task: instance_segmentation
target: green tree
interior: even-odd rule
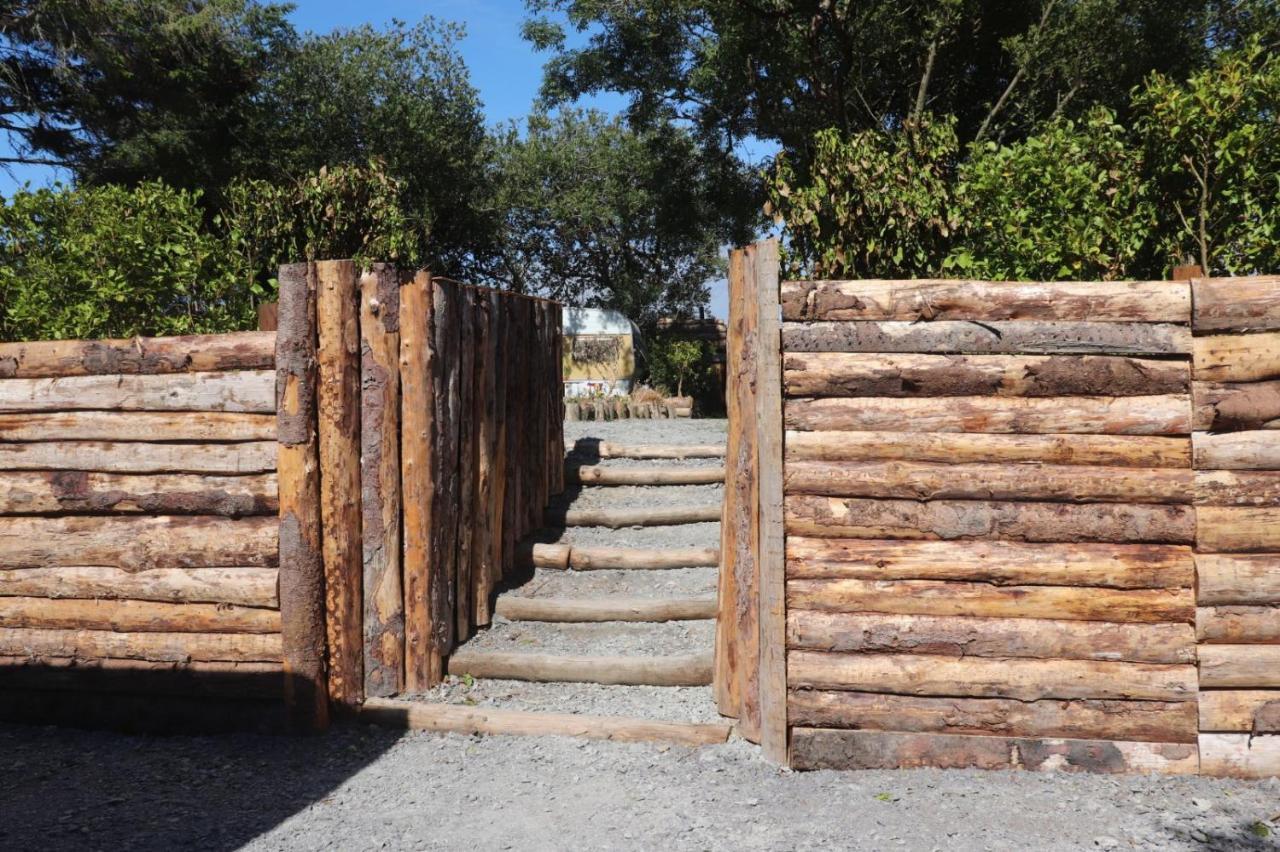
[[[719,247],[725,242],[747,239],[749,229],[724,214],[713,192],[713,178],[719,163],[707,164],[690,134],[669,125],[638,131],[596,112],[563,111],[555,115],[532,115],[524,135],[509,127],[498,143],[499,188],[495,204],[505,217],[500,264],[494,269],[494,279],[518,291],[544,294],[578,305],[617,309],[642,326],[651,326],[659,317],[688,315],[708,299],[707,281],[720,270]]]

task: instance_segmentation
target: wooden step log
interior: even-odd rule
[[[620,597],[598,598],[544,598],[501,595],[497,600],[495,612],[502,617],[515,621],[572,622],[600,622],[615,621],[638,622],[657,622],[712,619],[716,617],[717,602],[714,597],[679,599]]]
[[[647,657],[609,656],[584,656],[467,650],[464,646],[448,659],[447,671],[450,675],[543,682],[569,682],[628,685],[673,686],[702,686],[711,684],[713,659],[711,654]]]
[[[678,548],[640,548],[593,546],[575,546],[547,543],[530,543],[521,548],[521,557],[527,567],[551,569],[594,570],[659,570],[698,567],[716,567],[719,563],[719,548],[682,547]]]
[[[571,452],[572,455],[593,456],[603,459],[629,458],[634,459],[669,459],[724,458],[726,451],[725,444],[641,444],[633,445],[602,442],[592,446],[588,443],[580,442]]]
[[[566,469],[566,481],[571,484],[605,486],[647,486],[715,484],[724,482],[724,467],[643,467],[621,468],[593,465],[581,465],[567,464]]]
[[[720,522],[722,509],[718,504],[697,506],[663,507],[624,507],[589,509],[562,509],[552,508],[547,510],[545,520],[547,526],[597,526],[617,529],[636,526],[658,526],[713,522]]]
[[[649,742],[668,743],[693,747],[726,742],[732,727],[727,724],[702,724],[659,721],[637,718],[537,712],[375,698],[368,698],[359,710],[359,718],[367,722],[397,728],[467,734],[547,736],[567,736],[623,742]]]

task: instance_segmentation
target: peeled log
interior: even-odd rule
[[[1189,543],[1195,538],[1196,510],[1186,506],[1156,505],[1031,503],[976,501],[936,501],[876,500],[794,495],[785,499],[786,530],[792,535],[832,538],[941,540],[1005,540],[1039,542],[1065,542],[1088,541],[1126,543]]]
[[[865,431],[1107,434],[1152,435],[1184,435],[1190,433],[1190,401],[1184,394],[1128,397],[1075,397],[1031,398],[976,396],[906,399],[884,398],[849,398],[789,399],[783,404],[787,429],[806,431]]]
[[[1255,736],[1247,734],[1228,734],[1206,733],[1199,737],[1200,773],[1209,776],[1257,779],[1280,776],[1280,736]]]
[[[1280,604],[1280,554],[1241,555],[1237,556],[1206,554],[1196,554],[1195,561],[1198,579],[1198,602],[1202,605],[1253,605]]]
[[[0,472],[0,514],[64,514],[105,513],[192,514],[237,516],[275,514],[278,507],[278,487],[275,473],[246,476],[207,476],[174,474],[152,475],[129,475],[75,471],[45,472]]]
[[[807,397],[857,397],[1010,396],[1014,397],[1123,396],[1187,393],[1191,380],[1187,362],[1108,356],[964,355],[828,353],[787,353],[783,360],[784,389],[788,395]]]
[[[672,569],[718,565],[719,553],[718,548],[645,548],[576,546],[536,543],[529,546],[522,557],[527,565],[538,568],[586,570],[635,570]]]
[[[1280,645],[1218,644],[1206,644],[1199,647],[1200,687],[1205,688],[1280,688]]]
[[[274,471],[277,463],[275,441],[263,441],[229,444],[172,444],[133,442],[48,441],[33,443],[0,443],[0,470],[56,470],[131,473],[189,473],[244,474]]]
[[[275,370],[256,371],[188,373],[165,375],[134,375],[74,376],[61,378],[10,379],[0,382],[0,412],[98,409],[128,411],[142,410],[271,413],[275,411]]]
[[[1148,281],[1100,282],[1002,282],[950,279],[870,280],[849,281],[783,281],[781,288],[783,320],[892,320],[911,321],[960,320],[989,321],[1010,320],[1187,323],[1191,313],[1191,289],[1186,282]]]
[[[241,567],[205,568],[162,568],[135,572],[113,567],[81,566],[0,569],[0,596],[21,596],[55,598],[81,598],[124,599],[186,603],[236,604],[245,606],[275,608],[279,605],[277,590],[278,569]]]
[[[593,445],[589,442],[578,441],[571,453],[581,456],[593,456],[603,459],[613,458],[660,459],[725,458],[725,446],[721,444],[664,444],[626,445],[603,442]]]
[[[794,461],[785,464],[785,491],[792,494],[922,500],[955,499],[1000,500],[1041,500],[1067,502],[1191,503],[1193,471],[1185,469],[1153,469],[1041,464],[954,464],[898,461],[878,462],[816,462]]]
[[[278,610],[198,603],[167,603],[125,600],[48,599],[23,597],[0,597],[0,626],[54,629],[112,630],[120,632],[249,633],[279,633],[282,628]]]
[[[1196,380],[1215,382],[1254,382],[1280,378],[1280,331],[1267,333],[1218,335],[1195,338],[1193,350],[1193,373]]]
[[[1196,539],[1197,550],[1207,552],[1241,552],[1280,551],[1280,506],[1262,507],[1238,507],[1200,506],[1195,509],[1197,516]]]
[[[279,634],[226,633],[208,634],[187,632],[169,633],[135,633],[94,630],[38,629],[0,627],[0,655],[49,658],[104,659],[130,659],[173,662],[208,661],[280,662],[282,658],[281,638]]]
[[[783,352],[856,352],[879,353],[992,354],[1186,355],[1192,348],[1191,330],[1185,325],[1162,323],[1020,321],[958,321],[937,320],[929,322],[890,321],[850,321],[788,322],[782,326]]]
[[[1197,747],[1187,743],[1126,742],[1088,739],[1049,739],[862,731],[795,728],[792,739],[792,766],[796,769],[871,769],[928,768],[1051,771],[1114,773],[1142,773],[1195,774],[1199,766]]]
[[[234,519],[211,516],[75,516],[67,517],[0,517],[0,568],[64,566],[108,566],[137,571],[152,568],[217,567],[237,566],[268,567],[278,565],[278,518],[269,516]]]
[[[689,467],[617,468],[591,465],[585,466],[568,465],[566,469],[566,481],[570,483],[606,486],[626,485],[641,486],[708,484],[722,483],[724,479],[724,467]]]
[[[1215,330],[1229,330],[1239,332],[1250,330],[1280,329],[1280,276],[1270,275],[1195,279],[1192,283],[1194,298],[1193,328],[1198,331]]]
[[[1194,466],[1198,469],[1262,470],[1280,470],[1280,430],[1261,430],[1219,434],[1198,432],[1192,435],[1192,442]]]
[[[1078,701],[1044,700],[1029,702],[995,698],[939,698],[836,691],[792,690],[789,696],[789,722],[796,726],[890,730],[903,732],[1044,737],[1094,737],[1099,739],[1196,743],[1196,706],[1193,701],[1167,702],[1102,700]]]
[[[924,580],[879,581],[843,579],[839,580],[791,580],[787,582],[787,602],[789,608],[851,613],[866,612],[915,615],[1066,619],[1071,620],[1152,623],[1176,621],[1191,623],[1195,615],[1194,595],[1190,589],[1148,589],[1126,590],[1046,586],[993,587],[988,584]]]
[[[1225,644],[1280,643],[1280,607],[1268,606],[1217,606],[1213,607],[1198,607],[1196,615],[1196,635],[1199,642]]]
[[[1195,580],[1192,552],[1189,547],[1169,545],[1111,545],[1086,543],[1064,544],[1004,542],[872,541],[853,539],[828,539],[791,536],[787,539],[788,579],[939,580],[964,580],[998,585],[1042,585],[1106,587],[1126,589],[1191,587]]]
[[[448,659],[448,673],[454,675],[470,675],[481,678],[495,678],[542,682],[572,682],[623,685],[678,686],[705,686],[712,682],[712,655],[698,655],[643,657],[574,656],[528,653],[503,653],[460,649]]]
[[[1247,506],[1266,506],[1280,504],[1280,471],[1244,472],[1225,470],[1196,471],[1194,492],[1196,505]]]
[[[499,615],[514,621],[573,622],[597,622],[614,621],[637,622],[661,622],[685,620],[714,619],[716,614],[716,601],[714,597],[685,599],[615,598],[563,598],[559,599],[503,595],[498,598],[495,612]]]
[[[787,648],[822,651],[927,654],[1006,658],[1105,660],[1150,663],[1195,663],[1195,634],[1188,624],[1126,624],[1025,617],[995,618],[822,612],[792,608],[787,615]]]
[[[1193,429],[1197,431],[1235,431],[1280,428],[1280,381],[1226,384],[1197,381],[1193,383]]]
[[[1086,435],[1021,435],[1007,434],[852,431],[787,431],[786,436],[786,461],[882,461],[893,460],[958,464],[967,463],[1008,463],[1031,462],[1047,464],[1114,466],[1149,468],[1186,468],[1191,463],[1191,440],[1185,437]]]
[[[1280,691],[1270,690],[1204,690],[1199,693],[1199,726],[1201,731],[1213,731],[1270,734],[1280,733]]]
[[[924,655],[888,654],[852,654],[803,651],[788,652],[788,682],[791,687],[934,696],[1010,698],[1025,701],[1045,699],[1127,699],[1171,701],[1192,700],[1198,689],[1194,665],[1161,665],[1099,661],[954,658]]]
[[[276,416],[267,414],[215,412],[142,412],[80,411],[40,413],[0,414],[0,440],[8,442],[81,441],[136,441],[142,438],[152,442],[166,441],[227,442],[276,441]]]
[[[588,509],[548,509],[546,515],[546,525],[556,527],[581,526],[600,526],[614,528],[637,526],[653,526],[711,522],[720,522],[722,508],[717,505],[703,506],[663,507],[659,508],[627,507]]]
[[[66,340],[0,343],[0,379],[50,377],[103,374],[156,374],[181,372],[270,369],[274,367],[276,333],[271,331],[165,337],[138,337],[130,339]]]

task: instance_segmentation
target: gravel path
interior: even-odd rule
[[[1277,850],[1280,782],[1249,783],[1198,778],[1123,777],[939,770],[788,773],[766,766],[751,745],[739,741],[700,750],[555,738],[479,738],[341,727],[322,737],[143,738],[65,730],[0,726],[0,749],[7,771],[0,774],[0,849],[305,850],[568,849],[775,850],[846,848],[897,850]]]
[[[710,687],[675,687],[629,686],[571,683],[542,683],[508,680],[475,679],[469,684],[459,678],[451,679],[426,693],[421,698],[430,701],[507,709],[560,713],[635,717],[653,720],[708,723],[725,721],[716,711]]]
[[[533,536],[535,541],[585,546],[601,546],[647,548],[698,547],[720,547],[720,524],[716,522],[612,529],[604,527],[574,527],[558,530],[541,530]]]
[[[568,506],[574,509],[621,508],[653,508],[719,506],[723,503],[723,486],[718,484],[701,485],[623,486],[588,486],[569,489],[565,492],[552,498],[551,505],[553,509]]]
[[[572,449],[577,441],[595,439],[618,444],[689,444],[724,443],[727,439],[727,419],[683,419],[637,420],[599,421],[573,421],[564,423],[565,446]]]
[[[714,596],[717,589],[717,569],[710,567],[654,570],[617,570],[577,571],[554,569],[537,569],[531,579],[518,587],[508,590],[505,594],[518,597],[556,598],[572,597],[578,599],[614,597],[657,598],[669,599]]]
[[[515,622],[496,616],[490,627],[480,631],[465,643],[466,650],[601,656],[620,655],[635,657],[712,653],[714,646],[714,620],[657,623],[631,622],[565,623],[523,621]]]

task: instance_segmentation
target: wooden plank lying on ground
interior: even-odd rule
[[[665,485],[714,484],[724,482],[725,472],[723,467],[637,467],[623,468],[589,465],[582,466],[570,464],[565,469],[566,481],[572,484],[597,485],[634,485],[638,486]]]
[[[219,604],[157,602],[128,600],[54,599],[27,597],[0,597],[0,626],[76,630],[111,630],[122,632],[262,633],[280,633],[281,617],[278,610]]]
[[[1128,590],[1048,586],[993,586],[983,583],[924,580],[880,580],[836,579],[832,580],[791,580],[787,582],[788,607],[833,612],[867,612],[912,615],[996,617],[1001,618],[1056,618],[1085,621],[1137,622],[1141,623],[1179,621],[1189,623],[1195,619],[1195,599],[1191,589],[1132,589]]]
[[[958,658],[931,655],[834,653],[797,650],[788,652],[789,685],[793,688],[830,689],[917,695],[1011,698],[1026,701],[1045,699],[1111,699],[1173,701],[1193,699],[1198,688],[1195,665],[1161,665],[1103,661]]]
[[[269,414],[218,412],[141,412],[82,411],[38,413],[0,414],[0,442],[33,441],[168,441],[229,442],[274,441],[276,437],[276,416]]]
[[[1221,330],[1243,331],[1275,329],[1280,328],[1280,276],[1270,275],[1195,279],[1192,283],[1194,298],[1193,328],[1198,331]]]
[[[1122,322],[1188,322],[1191,312],[1191,289],[1186,282],[1148,281],[1092,282],[1020,282],[943,279],[883,280],[870,279],[853,281],[783,281],[781,289],[783,320],[898,320],[902,321],[967,320],[988,321],[1011,320]]]
[[[1185,394],[1123,397],[1075,397],[1035,398],[971,396],[907,399],[885,398],[791,398],[784,403],[787,429],[814,431],[990,432],[995,433],[1087,433],[1127,435],[1183,435],[1191,432],[1189,399]]]
[[[1108,740],[1195,743],[1197,716],[1195,701],[1168,702],[1104,700],[1065,701],[1049,699],[1028,702],[996,698],[946,698],[816,690],[793,690],[789,697],[789,720],[794,726],[888,730],[904,732],[1033,737],[1090,737]]]
[[[85,659],[131,659],[180,662],[193,661],[237,661],[280,662],[283,657],[280,634],[165,632],[117,632],[106,630],[37,629],[0,627],[0,655]]]
[[[170,375],[76,376],[64,378],[11,379],[0,382],[0,412],[101,409],[125,411],[147,410],[270,413],[275,411],[275,370],[187,373]]]
[[[1243,552],[1280,551],[1280,506],[1248,507],[1198,506],[1196,510],[1197,519],[1196,538],[1197,549],[1206,552]]]
[[[1227,470],[1195,471],[1194,501],[1199,505],[1248,506],[1264,506],[1280,504],[1280,471],[1259,471],[1245,472]]]
[[[273,471],[276,466],[276,444],[273,440],[226,444],[171,444],[136,442],[47,441],[30,443],[0,443],[0,470],[58,470],[130,473],[188,473],[243,474]]]
[[[651,459],[725,458],[725,444],[655,444],[631,445],[601,442],[596,446],[575,446],[572,453],[576,455],[597,456],[602,459],[620,458]]]
[[[653,507],[573,508],[551,508],[546,511],[545,524],[554,527],[583,526],[600,526],[612,528],[687,524],[720,521],[722,509],[717,504],[703,506]]]
[[[1081,771],[1105,773],[1144,773],[1195,774],[1199,763],[1196,745],[1177,743],[1122,742],[1084,739],[1054,739],[883,732],[795,728],[792,741],[792,767],[798,769],[868,769],[929,768],[1023,769],[1041,771]]]
[[[167,337],[140,337],[125,339],[34,341],[0,344],[0,379],[54,377],[100,374],[157,374],[181,372],[270,369],[274,367],[275,335],[273,331]]]
[[[0,472],[0,514],[108,513],[189,514],[238,516],[276,514],[278,507],[278,487],[275,473],[243,476],[210,476],[179,474],[136,475],[71,471],[47,472]]]
[[[1196,635],[1200,642],[1225,644],[1280,643],[1280,606],[1220,606],[1208,607],[1200,606],[1196,614]]]
[[[1249,734],[1205,733],[1199,737],[1200,763],[1200,772],[1208,776],[1246,778],[1263,778],[1280,776],[1280,735],[1254,736]]]
[[[1280,332],[1218,335],[1194,338],[1193,347],[1193,371],[1195,380],[1216,382],[1254,382],[1280,378]]]
[[[1223,383],[1193,382],[1193,407],[1192,428],[1197,431],[1213,431],[1220,432],[1280,428],[1280,380],[1251,383]]]
[[[1191,329],[1184,324],[1131,322],[1011,321],[958,321],[937,320],[929,322],[897,321],[822,321],[809,323],[787,322],[782,325],[783,352],[937,353],[942,354],[1041,354],[1164,355],[1187,354],[1192,348]]]
[[[1233,555],[1197,554],[1195,560],[1198,578],[1198,602],[1202,605],[1253,605],[1280,604],[1280,554]]]
[[[1188,506],[1138,504],[1076,504],[978,501],[939,501],[875,500],[796,495],[787,497],[785,507],[787,530],[791,535],[877,539],[953,540],[962,539],[1061,542],[1088,541],[1111,542],[1191,543],[1196,533],[1196,510]]]
[[[574,656],[550,654],[491,652],[461,648],[448,659],[448,673],[452,675],[548,682],[574,682],[628,685],[675,686],[703,686],[712,683],[712,656],[708,654],[649,657],[598,656]]]
[[[1187,437],[1050,434],[1046,435],[856,431],[787,431],[786,436],[786,457],[788,461],[862,461],[895,460],[946,463],[1007,463],[1030,462],[1049,464],[1183,468],[1191,463],[1191,440]]]
[[[532,543],[521,548],[521,558],[526,566],[540,568],[587,570],[610,570],[619,569],[638,570],[717,566],[719,561],[719,549],[695,547],[667,548],[639,548],[596,546],[574,546],[546,543]]]
[[[925,654],[1009,658],[1103,660],[1154,663],[1195,663],[1195,634],[1190,625],[1174,623],[1127,624],[1028,617],[968,617],[828,612],[792,608],[787,615],[787,647],[797,649],[822,651]]]
[[[1024,397],[1105,396],[1119,397],[1187,393],[1191,381],[1187,362],[1115,356],[874,354],[852,353],[787,353],[783,361],[784,388],[788,395],[806,397],[864,397],[1001,396]]]
[[[1191,503],[1193,495],[1193,471],[1173,468],[1155,469],[1042,464],[957,464],[899,461],[872,462],[792,461],[785,464],[785,486],[787,493],[831,496],[926,500],[955,499],[1006,500],[1042,500],[1064,502]]]
[[[1248,645],[1206,644],[1199,647],[1200,684],[1204,688],[1280,688],[1280,645]]]
[[[495,612],[507,619],[519,621],[580,622],[624,621],[631,622],[661,622],[681,620],[713,619],[716,615],[716,601],[715,597],[681,599],[608,597],[604,598],[545,598],[504,595],[498,598]]]
[[[211,516],[73,516],[65,517],[0,517],[0,567],[110,566],[136,570],[167,567],[275,566],[278,562],[278,520],[270,515],[236,519]]]
[[[1116,588],[1191,588],[1196,577],[1191,548],[1175,545],[1121,545],[1086,543],[1066,544],[983,541],[954,542],[835,539],[792,536],[787,539],[788,577],[793,579],[936,580],[963,580],[1000,585],[1098,586]]]
[[[729,724],[700,724],[654,721],[635,718],[583,715],[566,713],[544,713],[381,699],[369,699],[360,707],[360,718],[378,724],[415,730],[494,735],[569,736],[625,742],[659,742],[690,746],[710,745],[725,742],[731,730]]]
[[[1202,690],[1199,694],[1199,726],[1201,731],[1256,733],[1280,733],[1280,690]]]
[[[136,571],[113,567],[85,566],[0,569],[0,596],[122,599],[184,603],[236,604],[245,606],[274,608],[279,606],[277,591],[278,569],[246,567],[191,568],[164,568]]]
[[[1196,433],[1192,435],[1193,465],[1198,469],[1265,470],[1280,470],[1280,430],[1257,430],[1222,434]]]

